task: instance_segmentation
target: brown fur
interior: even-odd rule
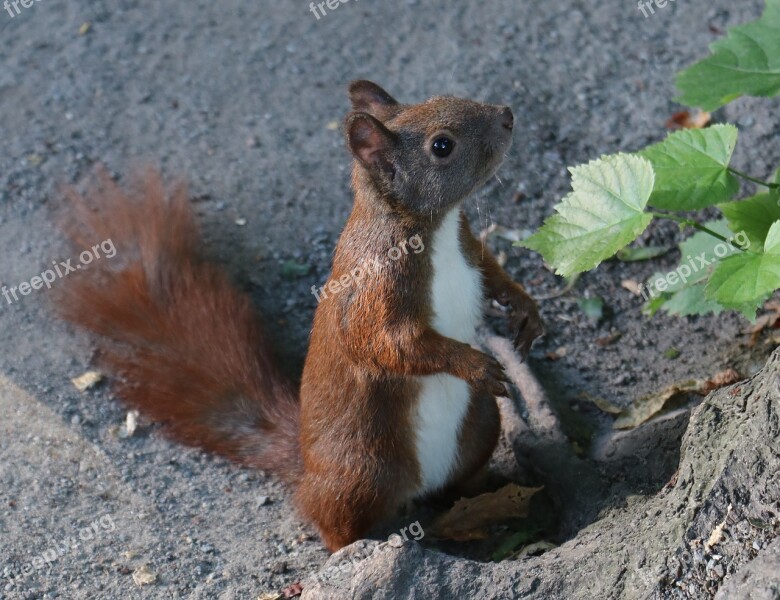
[[[103,175],[101,187],[83,198],[71,190],[72,217],[67,229],[77,246],[112,237],[119,255],[71,279],[60,304],[62,315],[100,335],[104,365],[122,378],[118,394],[153,418],[167,423],[176,438],[276,472],[294,484],[296,505],[318,528],[328,549],[335,550],[357,539],[415,494],[421,478],[412,435],[420,376],[447,373],[468,381],[472,389],[471,402],[461,431],[458,466],[450,476],[452,485],[472,475],[486,463],[496,444],[499,425],[495,396],[504,392],[504,374],[496,360],[460,341],[442,336],[432,328],[431,287],[433,276],[430,250],[384,263],[387,251],[417,235],[429,245],[445,214],[493,174],[503,158],[512,124],[510,109],[451,98],[435,98],[421,105],[401,105],[375,84],[359,81],[349,88],[353,109],[346,121],[347,142],[356,160],[353,175],[355,205],[336,248],[331,280],[339,280],[367,260],[378,259],[384,266],[361,283],[324,297],[316,313],[298,403],[292,386],[277,373],[249,301],[231,288],[221,271],[196,257],[197,232],[181,186],[167,198],[158,176],[147,172],[138,195],[127,196]],[[486,294],[512,306],[519,329],[517,343],[525,351],[541,329],[533,302],[473,237],[463,216],[459,241],[469,261],[482,272]],[[455,140],[455,151],[445,159],[430,154],[431,140],[443,134]]]
[[[87,271],[64,278],[56,306],[63,317],[99,335],[100,364],[118,377],[117,392],[121,398],[153,419],[166,423],[170,435],[178,441],[229,456],[241,463],[272,469],[291,483],[298,478],[301,464],[298,441],[298,400],[293,385],[278,373],[249,298],[235,291],[222,270],[198,258],[199,236],[185,189],[179,184],[168,195],[158,174],[148,170],[136,180],[136,193],[128,196],[103,171],[84,197],[71,188],[66,193],[70,204],[63,227],[77,249],[86,248],[97,241],[111,239],[117,250],[116,257],[92,263]]]

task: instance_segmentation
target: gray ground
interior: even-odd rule
[[[679,0],[645,20],[633,1],[611,2],[490,0],[479,2],[353,0],[317,21],[303,0],[278,2],[204,1],[38,0],[18,17],[0,14],[0,285],[16,285],[68,256],[51,222],[59,183],[78,181],[99,160],[120,175],[139,161],[160,163],[168,174],[186,177],[203,221],[209,253],[223,263],[264,312],[288,371],[298,372],[315,304],[309,289],[327,279],[330,253],[349,210],[348,157],[335,124],[344,117],[346,84],[357,77],[374,79],[403,101],[419,101],[432,94],[449,93],[513,105],[518,120],[515,145],[499,177],[467,204],[475,229],[495,223],[522,230],[536,228],[569,186],[565,167],[620,150],[633,150],[664,136],[664,121],[675,111],[673,73],[701,56],[724,28],[759,16],[761,1]],[[90,342],[51,318],[48,295],[41,290],[11,305],[0,306],[0,598],[248,598],[284,587],[313,573],[328,558],[317,539],[291,512],[284,490],[271,478],[166,442],[144,421],[134,437],[121,437],[125,412],[102,387],[82,395],[68,381],[89,368]],[[593,431],[610,423],[581,398],[583,391],[622,403],[679,380],[707,376],[734,363],[748,376],[762,365],[770,347],[764,342],[750,355],[741,347],[743,322],[733,315],[683,321],[660,316],[649,322],[639,314],[640,302],[619,286],[623,278],[641,279],[674,264],[674,253],[654,264],[607,263],[581,280],[571,295],[542,304],[549,335],[534,349],[530,365],[549,386],[556,405],[570,420],[570,436],[586,446]],[[780,162],[777,102],[741,100],[716,115],[742,129],[735,166],[764,177]],[[507,268],[540,296],[562,285],[543,266],[539,257],[494,240],[494,249],[508,252]],[[85,539],[12,586],[2,572],[15,572],[81,532]],[[612,310],[600,325],[589,324],[572,299],[589,294],[601,295]],[[669,242],[676,234],[674,227],[654,226],[641,239],[648,244]],[[155,584],[138,589],[131,574],[145,564],[158,578]],[[577,513],[561,519],[572,527],[602,507],[584,502]],[[312,266],[307,276],[284,277],[282,265],[290,260]],[[647,475],[643,492],[656,491],[672,473],[665,470]],[[594,343],[614,331],[623,336],[606,349]],[[565,345],[566,358],[552,363],[544,354]],[[683,352],[676,361],[662,356],[670,346]],[[562,528],[559,541],[576,533]]]

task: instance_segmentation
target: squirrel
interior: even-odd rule
[[[487,297],[507,307],[515,345],[525,358],[543,327],[535,302],[473,235],[461,205],[470,194],[495,175],[511,145],[514,119],[511,108],[451,97],[434,97],[416,106],[401,104],[375,83],[357,80],[349,86],[351,109],[344,123],[346,143],[354,158],[352,181],[355,204],[335,249],[331,280],[337,281],[368,260],[380,265],[365,278],[337,294],[324,295],[317,307],[299,389],[276,368],[272,349],[247,295],[236,290],[220,267],[200,257],[198,228],[183,183],[167,187],[156,170],[145,170],[131,190],[121,188],[104,170],[84,193],[67,187],[63,229],[75,247],[88,247],[96,239],[113,239],[119,257],[93,265],[66,280],[57,303],[61,317],[95,334],[100,367],[115,378],[115,395],[163,427],[170,437],[248,466],[270,471],[291,487],[299,514],[315,525],[326,547],[333,552],[359,539],[409,501],[451,490],[480,472],[497,445],[500,427],[496,397],[507,394],[502,364],[474,347],[476,330]],[[416,235],[426,242],[426,251],[386,260],[387,251]]]

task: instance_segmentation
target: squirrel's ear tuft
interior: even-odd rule
[[[359,80],[351,83],[349,87],[349,97],[354,111],[363,112],[367,113],[381,119],[385,115],[394,107],[399,104],[391,95],[378,85],[370,81],[364,80]]]
[[[351,113],[346,122],[346,134],[348,146],[355,158],[369,170],[382,172],[392,178],[396,172],[392,159],[392,151],[396,143],[396,136],[372,115],[361,112]]]

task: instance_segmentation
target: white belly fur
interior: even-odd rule
[[[437,490],[446,484],[457,462],[459,453],[458,441],[460,430],[468,409],[470,389],[465,381],[450,375],[442,374],[420,378],[421,388],[415,417],[416,451],[421,473],[421,494]],[[469,344],[474,343],[476,328],[481,319],[483,295],[481,273],[466,262],[459,239],[459,208],[448,213],[429,246],[432,253],[433,278],[432,287],[433,328],[441,334]]]

